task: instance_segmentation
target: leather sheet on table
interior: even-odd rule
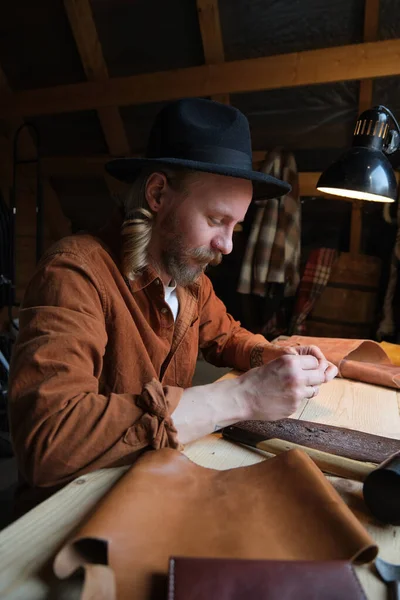
[[[67,578],[82,567],[86,572],[81,599],[86,600],[97,598],[112,600],[146,600],[165,599],[169,557],[174,556],[255,559],[298,560],[350,560],[367,563],[377,555],[377,549],[372,539],[322,473],[305,453],[294,450],[254,465],[222,471],[200,467],[176,450],[166,448],[144,454],[106,496],[88,519],[61,549],[54,560],[54,571],[59,578]]]
[[[375,341],[355,339],[311,337],[307,336],[292,336],[286,340],[276,342],[280,346],[292,346],[315,345],[319,347],[329,361],[337,366],[341,377],[387,387],[400,388],[400,366],[394,365],[381,345]]]

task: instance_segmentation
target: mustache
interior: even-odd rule
[[[203,247],[199,247],[190,251],[190,257],[202,264],[206,263],[212,266],[216,266],[220,264],[222,260],[222,253],[217,251],[213,251]]]

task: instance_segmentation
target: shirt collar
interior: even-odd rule
[[[148,266],[141,271],[141,272],[137,274],[134,280],[129,280],[129,284],[132,292],[136,292],[141,290],[147,287],[157,279],[161,281],[158,274],[154,268],[150,266]]]
[[[147,266],[138,274],[134,280],[129,280],[129,284],[130,288],[133,293],[140,291],[152,284],[157,278],[161,284],[162,283],[158,273],[153,267]],[[185,290],[192,294],[196,298],[198,298],[201,281],[201,277],[199,280],[183,288],[179,286],[178,287],[174,281],[175,286],[174,289],[179,290]]]

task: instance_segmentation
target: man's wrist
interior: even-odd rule
[[[251,403],[248,392],[248,385],[240,375],[239,377],[225,380],[220,382],[216,382],[213,384],[215,392],[215,401],[214,406],[216,411],[214,424],[220,428],[239,421],[252,419]]]
[[[262,344],[256,344],[251,351],[250,356],[250,368],[253,368],[261,366],[264,364],[264,360],[263,356],[264,354],[264,350],[266,346]]]
[[[254,346],[250,354],[250,368],[259,367],[268,363],[282,356],[289,354],[297,354],[297,350],[295,348],[286,346],[283,347],[266,342],[265,344],[260,343]]]

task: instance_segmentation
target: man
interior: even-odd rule
[[[251,144],[247,118],[232,107],[200,99],[187,99],[167,105],[154,122],[146,159],[117,159],[106,165],[109,173],[133,185],[125,203],[121,234],[110,225],[99,236],[77,235],[63,239],[45,254],[28,288],[20,313],[20,332],[13,351],[10,387],[10,414],[13,439],[25,495],[40,488],[47,494],[72,479],[94,469],[132,463],[145,448],[178,447],[198,437],[242,419],[278,419],[292,414],[304,398],[314,397],[320,384],[336,375],[336,367],[330,366],[317,348],[282,349],[271,346],[262,336],[248,333],[228,313],[203,272],[209,263],[216,264],[231,251],[233,227],[242,220],[253,197],[274,197],[290,190],[286,183],[252,170]],[[190,388],[199,346],[208,362],[248,372],[237,378],[198,387]]]

